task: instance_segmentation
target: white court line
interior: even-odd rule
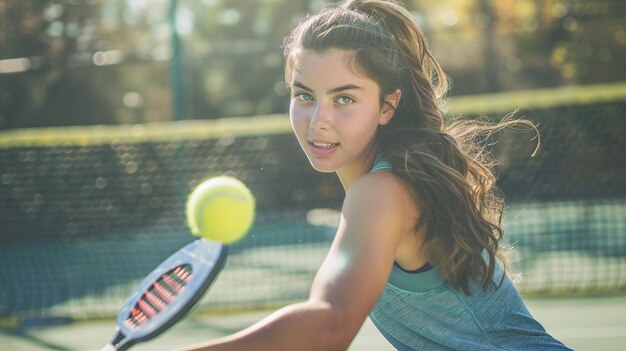
[[[556,337],[571,339],[594,338],[621,337],[626,337],[626,327],[589,327],[585,328],[553,328],[549,330],[549,333]]]

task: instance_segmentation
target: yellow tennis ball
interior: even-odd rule
[[[251,192],[244,183],[234,178],[226,176],[220,176],[207,179],[196,187],[189,196],[186,207],[186,215],[189,228],[194,235],[201,236],[209,240],[229,244],[236,242],[245,236],[253,224],[255,213],[255,201]]]

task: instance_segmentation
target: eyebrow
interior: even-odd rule
[[[348,90],[363,90],[363,88],[353,84],[349,84],[345,85],[333,88],[327,91],[327,94],[333,94]],[[305,85],[298,81],[294,81],[293,85],[291,86],[296,87],[312,92],[313,90]]]

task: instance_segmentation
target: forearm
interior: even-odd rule
[[[330,350],[345,350],[356,333],[345,329],[345,323],[340,322],[343,318],[339,313],[322,304],[318,304],[310,302],[306,302],[287,306],[281,309],[252,326],[233,335],[205,343],[181,349],[179,351],[211,351],[252,350],[256,351],[297,350],[313,350],[317,351]]]

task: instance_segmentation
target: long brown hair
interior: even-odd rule
[[[355,68],[378,83],[381,91],[381,104],[386,102],[383,97],[400,89],[401,97],[391,122],[385,126],[380,126],[376,137],[380,150],[392,164],[394,172],[412,187],[422,213],[415,228],[425,230],[429,260],[452,286],[466,294],[470,294],[470,281],[476,281],[484,288],[497,281],[493,279],[497,258],[506,266],[506,261],[499,249],[499,242],[502,236],[501,222],[503,202],[495,187],[496,179],[492,170],[494,163],[481,140],[516,121],[506,119],[494,125],[480,120],[458,119],[447,125],[440,107],[441,100],[448,89],[448,81],[444,72],[429,50],[424,34],[414,22],[412,14],[400,3],[392,0],[348,0],[304,18],[284,41],[284,50],[286,62],[285,79],[289,82],[300,51],[304,49],[322,52],[333,48],[350,51]]]

